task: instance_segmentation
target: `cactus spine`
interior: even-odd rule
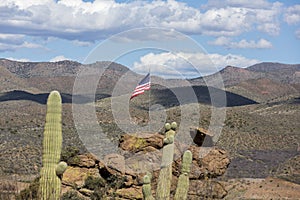
[[[181,175],[179,177],[177,185],[176,192],[174,199],[175,200],[186,200],[189,188],[189,177],[190,169],[192,161],[192,155],[191,151],[187,150],[184,154],[183,156],[182,163]]]
[[[60,199],[61,186],[61,182],[60,178],[56,175],[57,166],[60,159],[62,143],[62,127],[61,123],[62,115],[61,117],[62,106],[62,102],[60,94],[56,91],[52,91],[49,96],[47,102],[47,108],[46,121],[44,130],[43,149],[43,154],[42,158],[43,166],[40,173],[41,176],[40,180],[39,193],[41,200],[56,200]],[[61,168],[62,164],[59,165]]]
[[[175,123],[174,121],[171,125],[168,123],[165,124],[165,129],[166,129],[164,141],[165,146],[163,147],[163,151],[161,167],[160,173],[159,175],[157,188],[156,197],[157,200],[169,200],[170,198],[170,194],[172,175],[172,165],[174,153],[174,140],[176,132],[175,131],[177,127],[176,121]]]

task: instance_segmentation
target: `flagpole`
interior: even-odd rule
[[[149,120],[148,121],[149,125],[148,132],[150,133],[151,128],[150,125],[151,125],[150,120],[150,111],[151,97],[151,76],[150,71],[151,67],[149,65],[149,76],[150,84],[149,95],[148,110],[148,114]]]

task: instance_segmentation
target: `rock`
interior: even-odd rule
[[[193,137],[193,142],[199,146],[206,147],[212,147],[214,145],[212,140],[213,134],[207,130],[203,128],[199,127],[193,127],[191,128],[190,129],[190,134],[192,139]]]
[[[125,175],[125,160],[124,156],[114,153],[115,154],[110,154],[105,156],[104,160],[104,164],[107,168],[110,173],[113,174],[118,174]]]
[[[204,173],[201,168],[198,164],[197,161],[193,160],[191,166],[191,171],[189,175],[189,178],[192,179],[198,179],[202,178]]]
[[[158,150],[151,152],[139,152],[130,157],[126,159],[126,174],[131,174],[129,175],[135,176],[140,173],[146,173],[147,171],[151,172],[152,171],[159,170],[160,168],[161,159],[162,155],[162,152]]]
[[[91,196],[93,193],[93,191],[85,188],[81,188],[79,191],[80,193],[86,196]]]
[[[119,145],[121,149],[126,150],[124,151],[135,152],[144,151],[146,147],[150,147],[155,147],[150,149],[154,150],[155,149],[159,149],[163,147],[163,142],[164,136],[160,134],[156,133],[154,134],[143,133],[136,135],[130,134],[125,134],[121,136],[120,143]],[[149,148],[148,148],[148,152],[149,150]]]
[[[62,180],[62,184],[78,188],[82,188],[84,185],[85,181],[88,176],[90,176],[101,177],[97,168],[93,168],[87,169],[89,168],[73,167],[67,167],[66,171],[64,172]]]
[[[222,184],[216,181],[208,180],[190,180],[190,185],[188,194],[189,198],[188,199],[212,199],[221,199],[227,195],[227,192]]]
[[[140,187],[133,187],[129,188],[123,188],[119,189],[116,191],[116,195],[117,195],[122,198],[126,199],[135,200],[142,200],[143,198],[142,192],[142,188]]]
[[[226,151],[219,149],[212,149],[208,154],[201,159],[201,162],[202,166],[201,166],[205,172],[209,174],[213,177],[219,176],[223,175],[226,171],[230,162],[230,161],[226,152]]]
[[[97,160],[95,156],[91,154],[87,153],[89,154],[80,155],[78,156],[80,160],[80,163],[79,161],[78,166],[83,167],[92,168],[90,167],[95,167]]]

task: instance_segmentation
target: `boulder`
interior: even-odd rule
[[[112,154],[106,155],[104,158],[103,163],[106,167],[110,174],[118,174],[125,175],[125,160],[124,156],[123,156],[119,154],[114,153]]]
[[[80,163],[79,161],[78,166],[83,167],[92,168],[90,167],[95,167],[96,163],[99,162],[95,156],[89,153],[86,154],[80,155],[78,155],[78,156],[80,160]]]
[[[141,200],[143,199],[142,188],[140,187],[132,187],[130,188],[122,188],[115,191],[116,195],[120,197],[120,198],[134,200]]]
[[[193,140],[194,143],[199,146],[206,147],[212,147],[214,145],[213,142],[213,133],[203,128],[199,127],[191,127],[190,130],[190,135]]]
[[[201,166],[205,172],[209,174],[210,176],[215,177],[223,175],[226,171],[230,162],[230,160],[226,151],[220,149],[214,148],[216,149],[213,149],[205,156],[200,160]]]
[[[164,136],[160,134],[157,133],[153,134],[146,133],[142,133],[140,134],[125,134],[121,136],[120,143],[119,145],[122,150],[132,152],[136,152],[143,151],[146,149],[149,151],[151,149],[153,150],[162,148],[163,146],[163,142]],[[154,147],[152,148],[146,148],[148,147]]]
[[[89,176],[101,177],[97,168],[85,168],[69,166],[66,170],[63,175],[62,182],[62,184],[76,188],[81,188],[84,186],[86,178]]]

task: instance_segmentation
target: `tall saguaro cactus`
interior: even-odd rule
[[[177,126],[176,122],[171,123],[173,124],[166,123],[165,127],[166,131],[164,141],[165,146],[163,147],[163,151],[161,167],[160,173],[159,175],[157,188],[156,197],[157,200],[169,200],[170,198],[170,194],[172,175],[172,165],[174,153],[174,140],[176,132],[175,131],[177,127]]]
[[[60,94],[56,91],[52,91],[49,96],[47,102],[47,108],[46,121],[44,130],[43,149],[43,153],[42,160],[43,166],[40,173],[41,176],[40,181],[39,192],[39,196],[41,200],[56,200],[60,199],[61,185],[61,180],[59,176],[62,174],[66,167],[65,163],[58,163],[60,159],[62,144],[62,126],[61,122],[62,118],[62,102]]]

